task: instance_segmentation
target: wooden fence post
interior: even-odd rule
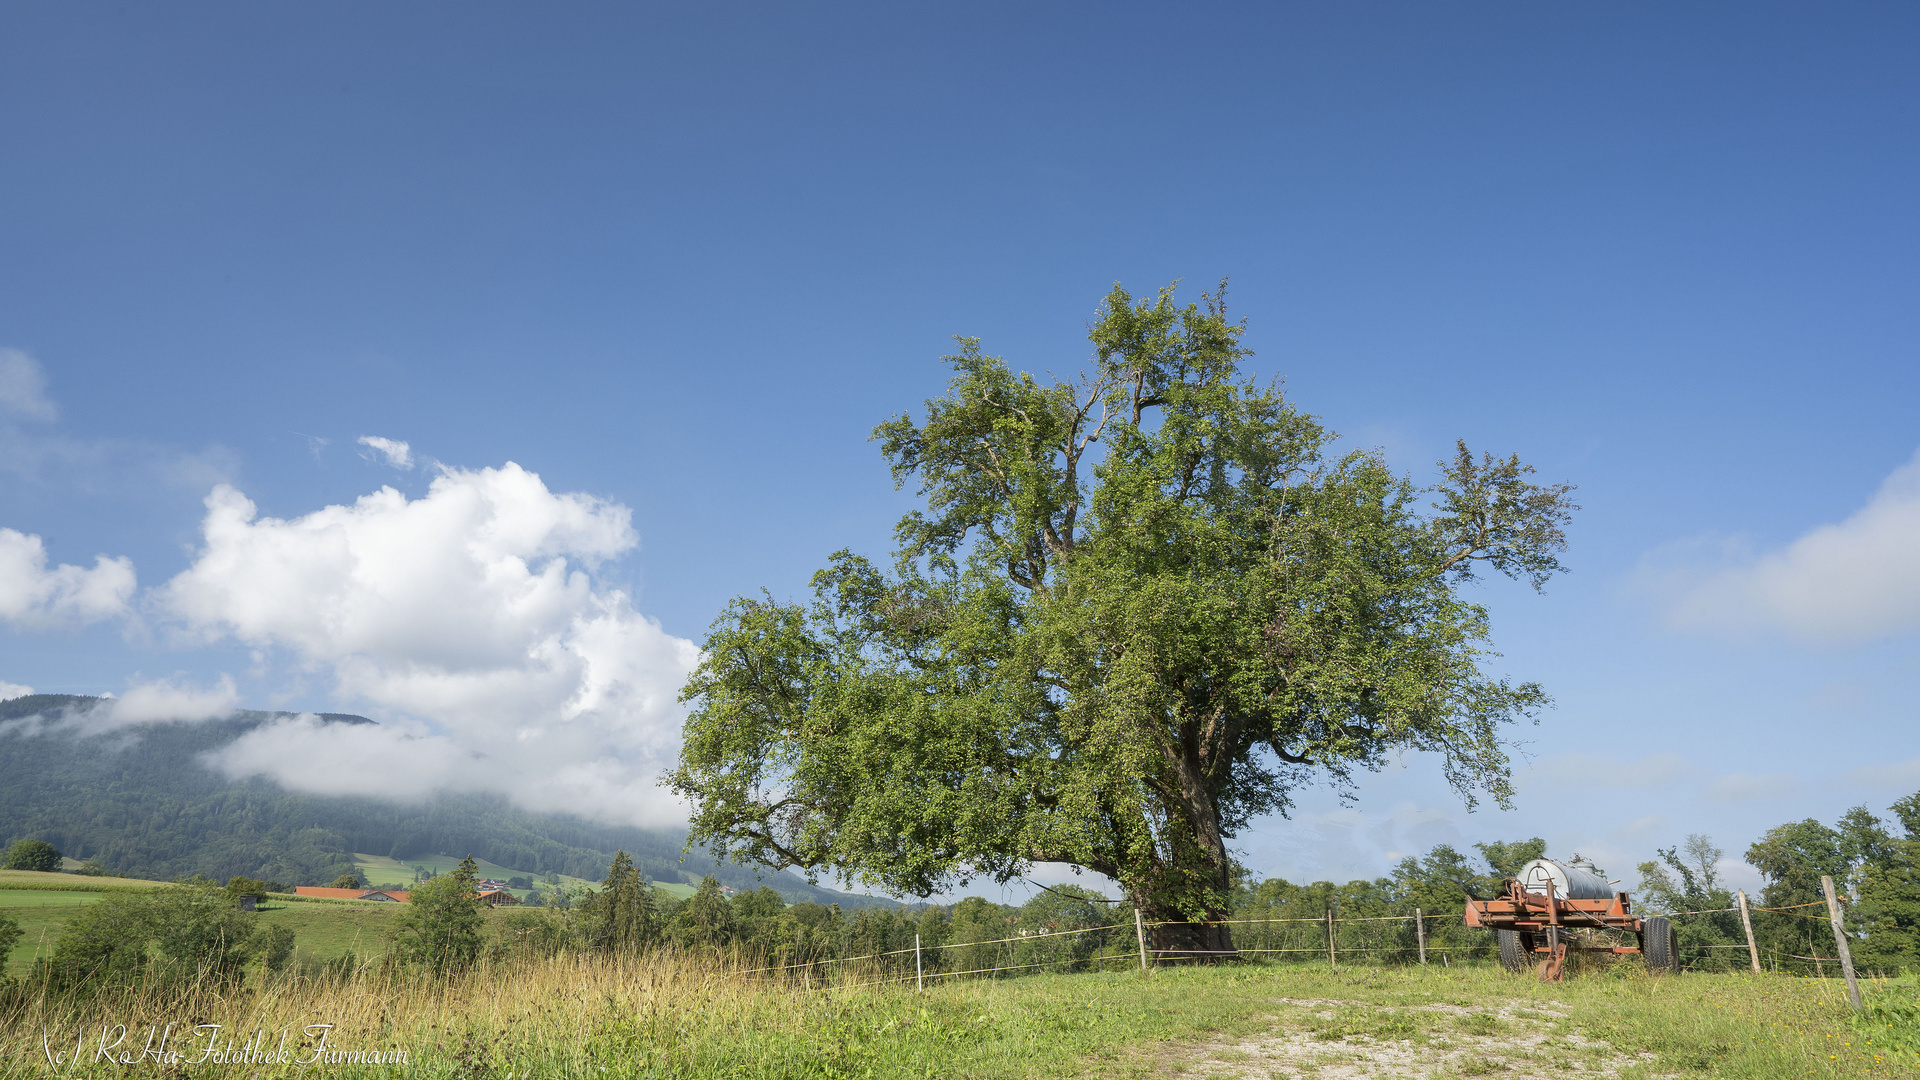
[[[1747,897],[1744,890],[1740,890],[1737,894],[1741,919],[1750,956],[1751,968],[1754,974],[1763,973],[1752,928]]]
[[[1335,927],[1333,911],[1329,908],[1326,916],[1330,969],[1337,972],[1337,962],[1335,940]]]
[[[1831,876],[1823,875],[1821,879],[1837,950],[1837,954],[1843,973],[1853,1011],[1858,1012],[1862,1010],[1862,1000],[1850,957],[1850,951],[1844,930],[1841,909]]]
[[[1145,972],[1149,969],[1148,952],[1144,934],[1143,918],[1137,905],[1134,910],[1137,936],[1139,944],[1141,970]]]
[[[921,951],[921,935],[916,931],[915,942],[916,976],[917,990],[924,991],[924,981]]]
[[[1419,955],[1419,963],[1423,966],[1427,964],[1426,949],[1426,938],[1424,927],[1423,915],[1420,908],[1416,908],[1415,921]]]

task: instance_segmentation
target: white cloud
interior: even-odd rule
[[[1757,627],[1781,630],[1806,640],[1842,643],[1882,638],[1920,630],[1920,451],[1914,458],[1894,471],[1864,508],[1837,524],[1821,525],[1779,550],[1719,572],[1682,589],[1668,611],[1671,621],[1678,627],[1735,630]]]
[[[200,689],[172,680],[160,680],[134,684],[123,695],[104,701],[94,712],[106,711],[116,725],[150,722],[196,722],[231,715],[239,706],[239,695],[232,677],[223,674],[212,688]]]
[[[442,786],[504,792],[526,807],[654,825],[680,813],[652,782],[677,751],[682,712],[676,694],[697,659],[697,648],[634,610],[626,593],[596,585],[588,570],[637,546],[627,508],[580,494],[550,492],[538,476],[511,463],[499,469],[444,470],[416,501],[389,488],[294,519],[261,518],[242,493],[223,485],[208,495],[203,548],[192,565],[158,592],[160,606],[208,640],[231,636],[258,648],[287,650],[304,669],[328,672],[342,697],[367,703],[384,722],[378,727],[286,719],[263,728],[236,743],[220,762],[233,775],[264,773],[301,790],[417,797]]]
[[[92,569],[62,563],[49,569],[46,551],[41,537],[0,527],[0,619],[24,628],[38,628],[81,625],[122,615],[137,584],[133,564],[125,557],[98,556]]]
[[[46,379],[39,363],[26,353],[18,349],[0,347],[0,412],[33,419],[50,420],[56,417],[58,411],[46,394]]]
[[[362,436],[357,440],[360,445],[367,447],[382,456],[390,466],[403,470],[410,470],[415,463],[408,442],[373,436]]]
[[[4,701],[35,694],[33,687],[0,680],[0,701]]]
[[[223,674],[212,687],[198,688],[174,679],[135,681],[121,697],[108,693],[85,707],[66,707],[0,723],[0,734],[26,736],[49,734],[86,736],[102,734],[140,723],[193,723],[234,714],[240,701],[233,678]],[[0,692],[0,699],[17,695]],[[1,691],[11,684],[0,684]],[[27,693],[32,689],[19,687]]]

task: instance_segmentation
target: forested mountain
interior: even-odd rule
[[[109,873],[166,880],[197,873],[220,879],[238,875],[295,884],[324,884],[353,869],[350,851],[404,859],[432,853],[468,854],[533,874],[558,873],[596,880],[604,876],[615,849],[625,849],[647,876],[656,881],[695,882],[708,872],[736,888],[772,887],[789,900],[867,904],[869,899],[812,887],[795,877],[717,864],[697,852],[680,859],[685,834],[606,826],[574,818],[525,812],[496,796],[446,792],[414,805],[293,793],[266,779],[231,780],[204,764],[204,756],[283,713],[241,712],[220,721],[132,724],[89,734],[85,724],[31,719],[71,717],[102,705],[103,698],[35,694],[0,702],[0,844],[27,837],[49,841],[71,858],[97,860]],[[320,714],[327,723],[372,724],[362,716]]]

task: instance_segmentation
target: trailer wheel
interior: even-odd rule
[[[1533,933],[1501,929],[1496,931],[1499,947],[1500,962],[1507,971],[1517,973],[1530,971],[1534,962],[1535,939]]]
[[[1679,963],[1677,936],[1668,919],[1661,917],[1643,919],[1641,935],[1641,946],[1650,974],[1678,974],[1680,970]]]

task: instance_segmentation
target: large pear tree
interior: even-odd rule
[[[1071,381],[1042,382],[962,339],[947,394],[874,430],[899,485],[915,484],[925,507],[901,520],[891,568],[844,550],[814,577],[811,603],[741,596],[716,620],[683,698],[692,705],[671,787],[693,804],[692,838],[718,855],[923,896],[984,876],[1007,882],[1039,862],[1066,863],[1114,878],[1150,921],[1174,923],[1155,935],[1160,949],[1231,950],[1224,918],[1234,867],[1231,841],[1259,817],[1286,813],[1297,788],[1319,782],[1350,790],[1354,776],[1409,750],[1431,759],[1467,801],[1511,794],[1502,727],[1548,704],[1541,687],[1490,675],[1488,613],[1461,588],[1485,570],[1541,585],[1559,568],[1571,488],[1536,485],[1518,458],[1474,457],[1462,443],[1438,485],[1424,490],[1368,450],[1333,451],[1333,434],[1277,391],[1241,376],[1243,324],[1229,321],[1219,294],[1179,307],[1170,288],[1138,301],[1116,286],[1098,310],[1087,368]]]

